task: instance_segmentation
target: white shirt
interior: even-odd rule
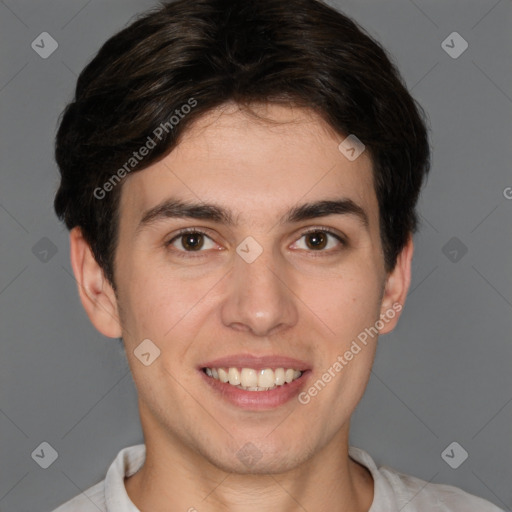
[[[429,483],[420,479],[400,473],[388,467],[378,468],[369,454],[363,450],[355,447],[349,447],[349,456],[369,470],[374,480],[374,499],[369,512],[505,512],[491,503],[452,486]],[[108,470],[105,479],[78,496],[57,508],[52,512],[141,512],[129,498],[124,485],[124,478],[135,474],[143,465],[145,458],[145,445],[141,444],[122,449],[118,454]]]

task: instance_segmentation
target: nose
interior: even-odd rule
[[[250,332],[256,336],[264,337],[283,331],[295,325],[298,319],[298,313],[296,301],[284,264],[277,266],[280,262],[273,259],[270,251],[264,251],[254,262],[248,263],[241,258],[237,256],[234,263],[234,267],[230,273],[227,294],[221,309],[221,317],[224,325],[241,332]]]

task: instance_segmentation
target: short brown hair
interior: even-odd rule
[[[384,49],[352,20],[318,0],[177,0],[146,13],[107,41],[79,76],[74,99],[65,109],[56,139],[56,158],[61,174],[61,182],[54,203],[56,213],[70,229],[79,226],[109,281],[114,285],[114,256],[117,243],[118,207],[122,185],[109,187],[106,196],[99,199],[97,191],[116,176],[125,176],[126,162],[161,128],[162,136],[141,162],[133,166],[133,172],[138,172],[165,156],[172,150],[194,120],[228,101],[247,106],[254,102],[278,103],[311,108],[341,135],[355,134],[365,145],[372,158],[375,190],[379,205],[381,235],[387,272],[394,268],[397,256],[418,224],[416,204],[423,181],[430,168],[430,152],[423,111],[407,90],[399,73]],[[191,105],[191,100],[197,103],[175,123],[169,119],[186,104]]]

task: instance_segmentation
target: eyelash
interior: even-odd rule
[[[345,239],[340,235],[326,228],[319,227],[321,228],[313,228],[301,233],[301,236],[296,240],[299,240],[306,235],[316,233],[324,233],[333,237],[345,248],[348,244]],[[165,242],[165,248],[169,247],[178,239],[188,234],[199,234],[207,237],[211,239],[207,232],[204,231],[199,228],[186,228],[180,230],[173,238]],[[176,256],[185,258],[196,257],[201,257],[201,253],[206,251],[195,251],[175,250]],[[313,249],[309,251],[313,253],[319,253],[314,256],[322,256],[322,253],[330,253],[334,251],[332,249],[327,251],[323,250],[314,251]]]

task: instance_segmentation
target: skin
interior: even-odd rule
[[[259,116],[278,123],[260,120],[228,104],[192,124],[177,148],[159,162],[126,178],[122,186],[118,248],[115,260],[116,295],[77,228],[71,231],[71,256],[82,302],[94,326],[106,336],[123,338],[138,394],[140,415],[147,449],[146,463],[138,473],[124,481],[129,497],[141,511],[196,510],[203,512],[217,511],[308,510],[369,511],[373,498],[373,479],[367,470],[347,456],[350,418],[367,385],[378,339],[374,338],[305,406],[295,399],[268,411],[245,411],[225,401],[205,384],[196,367],[202,362],[238,353],[285,355],[309,362],[312,368],[306,388],[317,380],[349,348],[352,341],[396,304],[404,304],[409,285],[413,244],[410,238],[391,273],[386,273],[379,229],[378,205],[372,182],[372,164],[367,151],[351,163],[337,148],[344,136],[335,133],[310,110],[272,105],[252,106]],[[163,218],[138,229],[142,213],[170,197],[219,205],[232,211],[235,226],[205,219]],[[349,197],[367,212],[368,228],[353,214],[336,214],[294,223],[280,223],[281,217],[292,207],[305,203]],[[186,252],[179,238],[166,246],[182,227],[208,230],[200,252]],[[161,355],[147,367],[134,356],[134,349],[147,337],[159,347]],[[236,247],[249,235],[264,249],[261,255],[250,265],[236,253]],[[312,228],[326,228],[345,237],[346,246],[329,234],[327,246],[310,248],[311,237],[303,234]],[[237,451],[250,441],[262,456],[249,467],[237,457]],[[379,332],[389,333],[398,322],[399,312]]]

